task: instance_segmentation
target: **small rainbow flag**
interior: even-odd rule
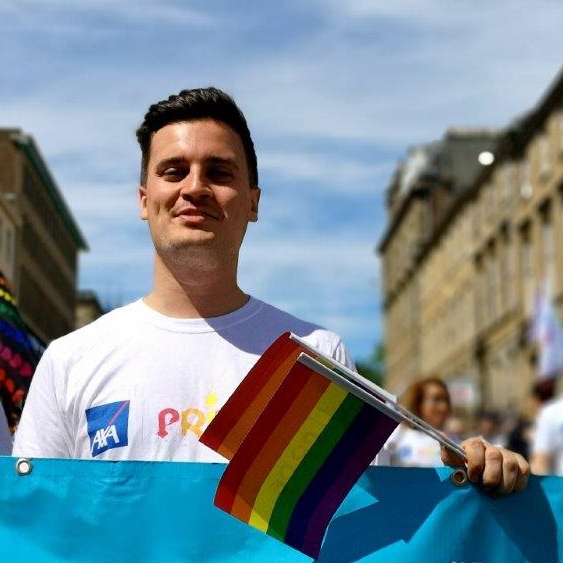
[[[202,435],[201,441],[231,459],[218,486],[214,503],[221,509],[312,557],[318,556],[326,529],[333,515],[356,481],[374,458],[398,423],[394,418],[367,403],[331,378],[326,377],[314,368],[316,361],[308,350],[285,334],[268,349]]]

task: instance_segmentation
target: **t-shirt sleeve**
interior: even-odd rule
[[[12,455],[22,457],[71,457],[70,441],[68,431],[68,426],[65,421],[57,394],[56,383],[60,383],[64,374],[59,372],[55,369],[56,363],[51,349],[49,347],[43,355],[35,371],[19,424],[14,437],[14,445]]]
[[[339,339],[336,347],[332,355],[333,358],[342,364],[353,370],[357,370],[356,369],[355,363],[350,353],[343,342]]]

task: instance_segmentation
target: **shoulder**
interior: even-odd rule
[[[275,306],[257,299],[252,298],[257,313],[261,318],[260,322],[267,327],[279,327],[283,332],[290,331],[299,336],[305,338],[315,335],[321,335],[333,338],[338,338],[336,334],[315,323],[304,320]]]
[[[103,315],[97,319],[86,325],[54,340],[50,343],[46,351],[50,354],[67,353],[71,353],[75,350],[83,350],[94,346],[98,343],[110,340],[116,334],[125,334],[126,326],[135,324],[137,306],[136,302],[115,309]]]
[[[550,421],[556,419],[563,420],[563,396],[552,401],[544,406],[541,410],[538,416],[538,422],[543,421]]]
[[[285,332],[290,332],[302,338],[308,343],[333,357],[339,361],[348,365],[353,364],[349,353],[339,335],[332,331],[325,328],[318,324],[304,320],[275,306],[253,298],[253,301],[257,308],[260,326],[271,335],[272,342],[278,336]]]
[[[405,443],[415,442],[418,441],[426,435],[416,430],[405,423],[400,423],[392,436],[396,442]]]

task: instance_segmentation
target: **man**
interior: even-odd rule
[[[285,331],[291,331],[350,367],[353,363],[340,339],[333,333],[303,321],[243,293],[237,281],[239,251],[249,222],[257,221],[260,196],[256,156],[251,136],[242,113],[230,97],[216,88],[184,90],[150,107],[137,134],[142,154],[141,185],[139,189],[141,218],[147,221],[155,249],[154,283],[152,291],[143,299],[109,313],[95,322],[50,344],[36,372],[16,436],[14,454],[31,457],[54,456],[105,459],[224,461],[197,441],[209,421],[272,341]],[[529,468],[522,458],[476,439],[467,445],[469,478],[502,493],[524,488]],[[445,455],[447,463],[460,462]]]

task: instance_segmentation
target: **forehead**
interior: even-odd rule
[[[167,158],[195,158],[216,157],[245,162],[244,148],[239,135],[229,126],[222,122],[210,119],[175,122],[166,125],[154,133],[151,142],[150,161],[157,161]]]
[[[434,382],[429,382],[431,383],[426,383],[423,388],[423,391],[425,395],[446,395],[446,390],[443,386],[439,384]]]

